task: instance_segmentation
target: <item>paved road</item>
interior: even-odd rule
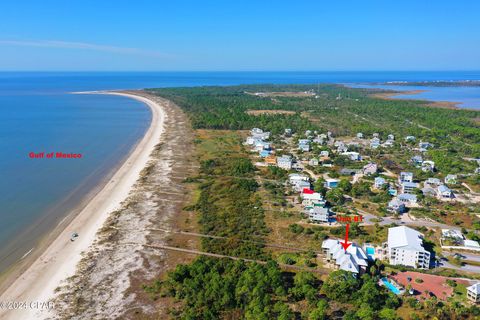
[[[476,273],[480,273],[480,266],[469,265],[467,264],[460,267],[452,264],[447,261],[440,261],[439,267],[443,267],[444,268],[457,270],[467,272]]]
[[[382,222],[377,222],[381,225],[386,225],[394,223],[400,225],[409,225],[418,226],[433,227],[437,227],[443,229],[453,229],[460,230],[462,229],[456,226],[452,226],[433,221],[422,220],[418,219],[419,220],[413,220],[406,214],[402,214],[400,218],[396,219],[392,217],[382,217]],[[371,219],[380,219],[376,216],[360,209],[355,209],[364,216],[365,225],[376,224]]]
[[[460,254],[464,257],[465,260],[468,260],[478,262],[480,263],[480,254],[457,252]],[[452,252],[444,251],[442,252],[444,256],[453,257],[455,253],[456,252]]]

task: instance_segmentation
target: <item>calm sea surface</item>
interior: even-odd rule
[[[355,84],[352,84],[351,87],[366,88],[375,88],[399,91],[412,91],[421,90],[423,91],[416,94],[401,94],[391,97],[398,99],[417,99],[422,100],[443,101],[458,102],[457,106],[460,108],[480,109],[480,87],[445,87],[423,86],[410,86],[388,85]]]
[[[5,72],[0,75],[0,271],[17,260],[35,246],[40,236],[60,222],[92,189],[107,178],[144,134],[150,122],[150,113],[146,106],[129,98],[100,95],[73,95],[68,92],[77,91],[112,89],[133,89],[151,87],[162,87],[267,83],[362,83],[388,81],[469,80],[480,80],[480,72],[188,72],[138,73],[51,73]],[[424,94],[413,96],[419,98],[465,102],[465,107],[479,107],[479,88],[435,88],[428,96]],[[82,159],[29,159],[29,152],[51,152],[82,153]]]

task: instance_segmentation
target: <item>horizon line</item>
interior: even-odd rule
[[[417,70],[413,69],[398,70],[392,69],[377,70],[373,69],[351,70],[346,69],[322,70],[279,70],[257,70],[251,69],[249,70],[0,70],[0,73],[8,73],[15,72],[19,73],[38,72],[46,73],[51,72],[51,73],[72,72],[80,73],[97,72],[109,72],[113,73],[130,72],[155,73],[165,72],[176,72],[181,73],[192,72],[196,72],[200,73],[205,72],[225,73],[230,72],[301,72],[305,73],[322,72],[480,72],[480,69],[421,69]]]

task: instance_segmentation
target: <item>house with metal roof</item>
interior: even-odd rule
[[[326,256],[326,260],[332,263],[335,267],[337,269],[348,271],[354,273],[355,275],[359,274],[364,273],[368,265],[368,258],[366,254],[362,248],[353,243],[345,250],[338,239],[328,239],[322,242],[322,250]]]
[[[417,204],[417,196],[413,194],[409,194],[401,193],[403,194],[399,194],[397,197],[398,200],[406,205],[413,205]]]
[[[410,182],[405,181],[407,182],[401,182],[401,192],[404,194],[414,194],[417,188],[419,187],[418,183]]]
[[[445,185],[439,185],[437,189],[438,198],[443,199],[450,199],[454,197],[452,190]]]
[[[278,157],[277,160],[277,166],[280,168],[287,170],[291,170],[293,161],[292,157],[285,155],[284,156]]]
[[[382,189],[385,184],[386,184],[386,180],[382,177],[376,177],[374,180],[374,188],[377,189]]]
[[[467,298],[470,302],[475,303],[479,303],[480,301],[480,282],[467,287]]]
[[[405,212],[406,211],[406,207],[404,203],[400,201],[396,198],[394,198],[388,203],[387,210],[394,213],[398,213],[400,214]]]

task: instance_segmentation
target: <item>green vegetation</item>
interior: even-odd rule
[[[256,85],[225,87],[209,87],[150,89],[149,91],[171,100],[183,108],[190,116],[194,128],[244,130],[259,127],[277,133],[282,133],[285,128],[291,128],[295,131],[301,132],[307,129],[319,129],[324,132],[328,130],[338,136],[351,135],[361,132],[368,135],[377,132],[383,135],[392,133],[399,137],[414,135],[419,140],[429,141],[435,145],[437,149],[448,150],[453,160],[452,164],[445,163],[445,169],[465,168],[469,167],[469,163],[463,160],[461,156],[480,157],[480,136],[479,111],[456,110],[428,107],[420,101],[400,100],[388,100],[371,97],[372,90],[347,88],[339,85]],[[319,98],[279,97],[262,97],[251,95],[244,92],[285,91],[306,91],[313,90],[317,92]],[[250,115],[245,112],[249,110],[280,110],[296,111],[295,115],[275,114]]]
[[[274,142],[287,127],[298,133],[308,130],[330,131],[336,136],[354,136],[358,131],[370,136],[374,131],[384,135],[392,133],[399,139],[388,152],[382,149],[361,151],[377,162],[382,170],[410,170],[423,179],[432,175],[413,167],[407,154],[400,146],[403,136],[412,135],[436,145],[427,155],[443,173],[473,172],[475,164],[463,158],[480,157],[480,112],[431,108],[418,101],[383,100],[370,96],[371,91],[334,85],[255,85],[251,86],[154,89],[148,90],[178,104],[189,116],[198,136],[195,143],[201,165],[199,175],[186,181],[197,186],[197,203],[188,207],[197,213],[201,233],[213,236],[202,238],[201,251],[254,260],[258,262],[200,257],[188,265],[180,265],[162,281],[156,280],[144,290],[152,297],[173,297],[176,302],[171,309],[172,318],[194,319],[399,319],[399,313],[414,319],[428,319],[432,314],[439,319],[467,318],[469,312],[475,315],[480,310],[457,304],[464,296],[464,286],[449,282],[455,291],[455,301],[450,303],[439,302],[431,298],[424,302],[412,301],[403,304],[399,298],[378,285],[378,277],[385,266],[379,264],[370,267],[367,274],[358,279],[343,270],[321,275],[301,270],[323,271],[314,251],[322,240],[329,236],[344,238],[345,227],[308,226],[292,218],[296,204],[286,201],[284,185],[288,172],[274,167],[256,168],[242,145],[244,131],[256,127],[272,132]],[[338,188],[327,190],[321,177],[314,185],[314,189],[324,195],[338,214],[356,214],[347,194],[361,200],[357,205],[384,212],[382,205],[390,199],[387,190],[370,190],[374,176],[365,177],[353,184],[343,175]],[[380,225],[360,227],[358,223],[351,223],[349,236],[359,243],[365,242],[380,243],[385,241],[387,226]],[[332,168],[308,167],[317,174],[327,173],[331,177],[339,177],[339,167],[358,169],[365,164],[334,154],[328,147],[322,148],[330,152]],[[296,242],[310,251],[292,253],[265,246],[266,237],[273,235],[285,241],[285,246]],[[436,202],[426,196],[427,208],[412,210],[412,214],[440,220]],[[290,92],[315,90],[318,98],[283,95],[255,96],[251,92]],[[286,110],[294,113],[252,113],[251,110]],[[479,176],[470,176],[464,179],[477,188]],[[480,229],[480,222],[469,220],[476,226]]]

